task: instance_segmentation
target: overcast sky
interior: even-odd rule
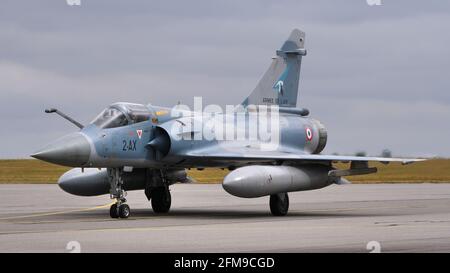
[[[65,0],[2,0],[0,11],[0,158],[24,158],[54,139],[76,130],[74,126],[59,117],[42,113],[46,107],[57,107],[86,124],[108,104],[118,101],[126,101],[172,106],[178,102],[193,105],[193,96],[202,96],[205,103],[238,104],[249,94],[270,63],[273,55],[294,27],[305,31],[308,54],[303,60],[298,105],[310,109],[312,116],[322,121],[328,129],[329,139],[325,152],[347,154],[364,151],[372,155],[380,154],[382,149],[388,148],[396,155],[422,156],[427,155],[450,156],[450,1],[382,0],[382,6],[369,6],[365,0],[339,1],[229,0],[179,1],[81,0],[81,6],[68,6]]]

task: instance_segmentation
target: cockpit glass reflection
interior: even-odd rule
[[[122,112],[117,109],[113,108],[107,108],[97,116],[92,123],[99,127],[100,128],[105,129],[110,128],[114,128],[127,125],[128,121],[126,117]]]

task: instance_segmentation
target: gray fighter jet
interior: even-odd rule
[[[297,108],[298,85],[302,58],[306,55],[304,32],[295,29],[277,52],[270,66],[251,94],[231,111],[222,111],[190,110],[178,105],[172,108],[130,103],[114,103],[101,112],[90,124],[84,126],[56,109],[47,109],[46,113],[57,113],[79,127],[79,131],[63,137],[35,153],[32,157],[60,165],[76,167],[62,175],[58,183],[63,190],[74,195],[87,196],[108,194],[117,201],[110,209],[110,216],[114,218],[128,218],[131,211],[125,200],[126,191],[143,189],[155,213],[167,213],[171,205],[170,184],[191,182],[185,170],[191,168],[225,168],[231,171],[224,179],[223,188],[232,195],[247,198],[270,196],[270,209],[273,215],[287,215],[289,204],[288,192],[311,190],[325,187],[334,183],[349,183],[342,177],[347,176],[374,173],[377,169],[369,166],[368,161],[412,163],[424,159],[411,159],[326,155],[320,154],[327,142],[327,131],[319,121],[310,117],[307,108]],[[336,162],[349,162],[349,169],[337,169],[332,165]]]

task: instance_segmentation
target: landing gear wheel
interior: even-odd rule
[[[277,216],[284,216],[287,214],[289,207],[289,198],[287,193],[281,193],[279,194],[271,195],[270,198],[270,208],[272,215]]]
[[[169,190],[168,187],[157,187],[152,190],[152,194],[151,203],[153,210],[156,213],[166,213],[170,210],[171,202],[171,195]]]
[[[113,204],[112,206],[111,204],[110,211],[110,217],[113,218],[119,218],[118,210],[117,208],[117,204]]]
[[[122,218],[128,218],[130,215],[130,207],[126,204],[121,204],[119,207],[119,217]]]

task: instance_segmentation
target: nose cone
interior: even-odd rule
[[[91,150],[90,145],[85,136],[79,133],[74,133],[63,137],[48,145],[44,148],[31,156],[38,159],[52,163],[68,166],[75,167],[79,167],[83,166],[88,162],[90,155]]]

